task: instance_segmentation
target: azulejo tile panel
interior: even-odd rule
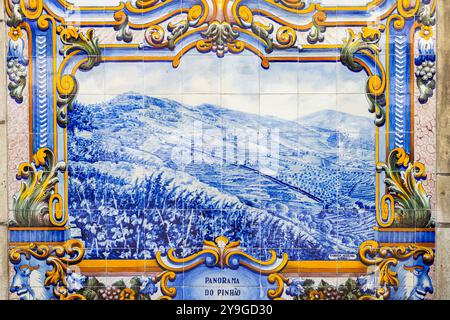
[[[433,298],[435,127],[435,0],[347,0],[343,1],[273,0],[136,0],[124,1],[5,0],[8,30],[8,101],[9,179],[11,298],[18,299],[429,299]]]

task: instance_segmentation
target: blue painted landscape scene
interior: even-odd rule
[[[247,251],[263,259],[272,248],[279,253],[286,252],[292,260],[333,259],[339,254],[351,259],[362,241],[371,237],[374,217],[374,138],[372,133],[359,128],[370,128],[371,119],[331,110],[322,110],[293,121],[237,111],[210,104],[192,106],[168,99],[164,99],[128,92],[102,103],[86,105],[78,102],[70,114],[69,137],[69,187],[72,227],[83,230],[81,236],[87,248],[87,258],[134,259],[152,259],[157,251],[165,252],[173,246],[181,256],[189,255],[202,246],[203,239],[211,240],[220,235],[239,241]],[[356,129],[348,133],[338,130],[337,124]]]

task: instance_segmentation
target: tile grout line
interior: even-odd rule
[[[0,299],[9,300],[9,267],[7,258],[8,244],[8,216],[7,211],[4,218],[4,212],[1,212],[0,215],[2,218],[0,222],[0,250],[2,251],[0,265]],[[7,153],[7,141],[6,120],[7,116],[6,79],[6,73],[3,68],[0,77],[0,83],[2,87],[0,93],[1,103],[5,106],[3,111],[3,105],[0,109],[1,111],[0,129],[5,130],[5,134],[2,138],[1,145],[4,150],[0,150],[0,153]],[[1,15],[0,22],[0,31],[2,40],[6,42],[7,25],[4,16],[4,1],[0,1],[0,11]],[[4,42],[2,42],[0,50],[0,59],[6,62],[6,46]],[[7,174],[7,155],[5,164],[0,167],[0,176],[2,177]],[[6,194],[7,194],[7,188],[6,177],[5,179],[5,184],[0,186],[0,190]],[[6,144],[3,146],[3,141]]]
[[[446,229],[450,228],[450,222],[437,222],[436,224],[436,228],[445,229]]]

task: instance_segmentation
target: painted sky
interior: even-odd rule
[[[340,63],[272,63],[268,70],[262,68],[258,57],[254,55],[227,55],[220,60],[214,54],[184,55],[177,70],[168,62],[140,63],[111,63],[103,64],[88,72],[80,72],[76,75],[79,82],[79,90],[78,101],[85,103],[92,103],[106,101],[121,93],[132,91],[151,96],[171,99],[192,105],[208,103],[246,112],[273,116],[290,120],[325,109],[332,109],[357,115],[370,117],[368,106],[364,92],[367,76],[364,72],[356,73],[350,71]]]
[[[364,93],[367,76],[363,73],[353,73],[339,63],[305,64],[272,63],[269,70],[262,69],[258,58],[252,54],[229,55],[220,60],[214,55],[190,55],[183,56],[180,67],[173,69],[170,63],[153,63],[141,64],[137,63],[111,64],[102,65],[87,73],[81,73],[77,75],[80,85],[78,100],[85,103],[93,103],[108,100],[121,93],[131,91],[158,97],[165,97],[193,105],[209,103],[233,109],[292,120],[311,113],[325,109],[333,109],[357,115],[371,117],[367,110],[368,106]],[[365,5],[372,0],[311,0],[322,5]],[[84,6],[95,5],[114,5],[122,1],[116,0],[70,0],[76,5]]]

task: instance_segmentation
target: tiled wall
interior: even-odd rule
[[[435,0],[405,2],[392,0],[301,1],[297,0],[209,0],[71,1],[53,0],[43,1],[5,0],[8,34],[6,119],[7,125],[10,299],[432,299],[434,290],[436,191],[436,109]]]

